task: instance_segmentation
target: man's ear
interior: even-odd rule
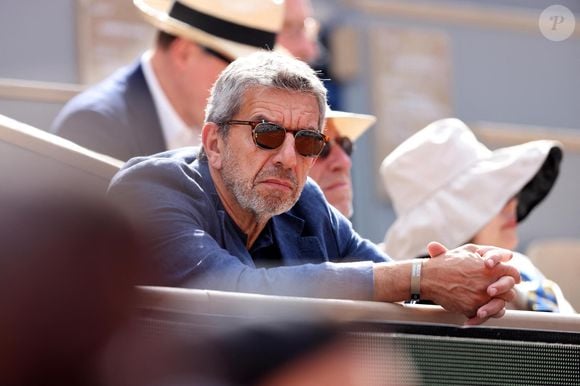
[[[197,60],[201,50],[198,45],[183,38],[177,37],[171,44],[169,51],[170,55],[173,59],[173,62],[181,69],[187,68],[189,62],[194,56]]]
[[[203,126],[201,134],[203,147],[207,156],[209,165],[215,169],[220,170],[222,166],[223,139],[218,132],[218,125],[212,122],[207,122]]]

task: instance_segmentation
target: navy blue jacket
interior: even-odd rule
[[[140,63],[138,62],[132,65],[119,70],[102,82],[86,90],[69,101],[61,111],[53,123],[51,130],[55,134],[59,135],[90,149],[116,158],[125,161],[132,157],[157,153],[167,149],[151,93],[147,85]]]
[[[250,249],[246,249],[246,236],[236,225],[224,209],[211,178],[207,161],[198,161],[196,148],[186,148],[130,160],[113,179],[108,192],[109,196],[122,203],[142,223],[154,228],[157,233],[150,241],[163,275],[163,285],[270,294],[371,300],[373,295],[373,263],[391,260],[371,242],[360,237],[352,228],[351,223],[328,203],[316,183],[309,178],[297,203],[287,212],[273,217]]]

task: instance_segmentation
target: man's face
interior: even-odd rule
[[[315,60],[319,54],[317,42],[318,28],[318,22],[312,18],[312,8],[309,0],[285,0],[285,10],[284,23],[282,29],[277,37],[277,42],[289,51],[294,56],[299,59],[309,63]]]
[[[197,45],[191,43],[194,54],[188,56],[185,62],[185,69],[181,77],[175,80],[180,83],[184,93],[182,104],[186,110],[184,114],[187,118],[184,120],[191,126],[202,127],[204,121],[205,109],[212,85],[217,79],[221,72],[226,68],[229,63],[205,51]]]
[[[304,157],[295,151],[295,140],[293,134],[288,131],[282,145],[278,149],[266,150],[257,147],[253,141],[251,127],[246,125],[231,125],[230,130],[224,142],[224,149],[221,161],[222,165],[220,172],[224,186],[238,204],[229,206],[235,209],[237,207],[258,217],[277,215],[290,209],[297,202],[315,158]],[[277,124],[291,130],[305,129],[316,130],[320,113],[316,99],[313,95],[263,88],[257,88],[246,92],[240,111],[232,119],[240,120],[259,121],[263,120]]]
[[[352,190],[351,171],[352,163],[350,158],[341,147],[332,141],[339,136],[338,132],[331,122],[333,121],[328,120],[325,133],[330,139],[330,152],[326,158],[318,158],[310,171],[310,175],[320,186],[323,191],[327,201],[347,217],[351,216],[353,211],[352,204],[353,195]]]

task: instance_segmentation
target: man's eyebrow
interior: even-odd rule
[[[253,122],[254,121],[264,121],[274,123],[276,123],[269,118],[262,114],[259,114],[252,117]]]
[[[281,126],[282,126],[287,129],[286,130],[294,132],[301,130],[305,130],[314,131],[318,132],[319,130],[317,126],[306,127],[295,129],[291,129],[287,128],[280,123],[270,118],[269,118],[262,114],[257,114],[259,115],[252,116],[252,121],[264,121],[275,124]]]

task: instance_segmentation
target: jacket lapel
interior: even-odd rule
[[[273,218],[272,220],[275,234],[275,238],[290,241],[279,245],[284,265],[294,265],[315,262],[319,263],[323,260],[327,260],[327,254],[323,248],[318,237],[314,236],[302,236],[305,221],[302,219],[289,213],[284,213]]]

